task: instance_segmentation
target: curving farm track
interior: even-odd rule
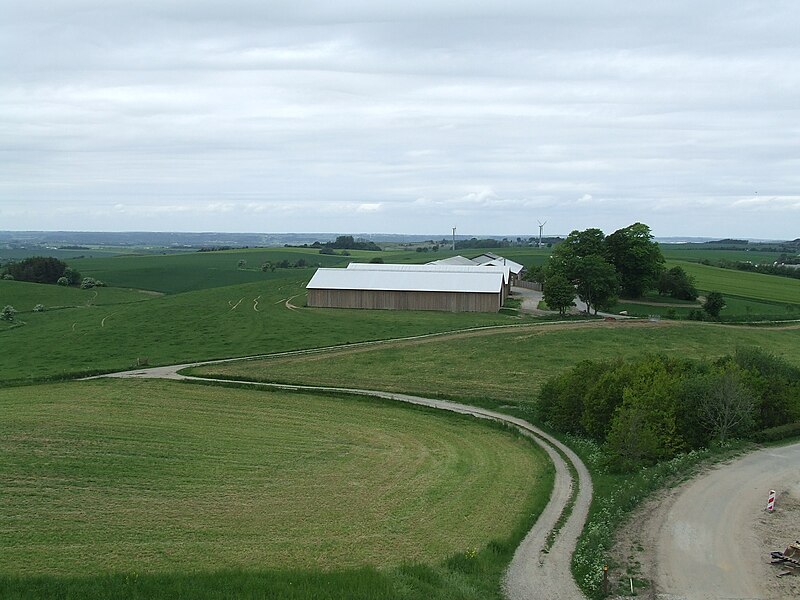
[[[552,495],[542,514],[516,551],[504,581],[505,593],[510,600],[578,600],[584,598],[573,579],[569,568],[577,539],[585,522],[591,500],[592,490],[591,479],[585,465],[570,449],[554,438],[525,420],[482,408],[431,398],[371,390],[246,382],[185,376],[178,372],[184,368],[227,361],[208,361],[210,362],[141,369],[100,376],[125,378],[130,377],[223,382],[284,389],[345,393],[368,396],[410,403],[506,423],[515,427],[532,439],[546,451],[555,465],[556,473]],[[551,546],[547,549],[549,533],[556,527],[562,512],[571,508],[571,511],[561,526]],[[569,502],[574,484],[578,486],[574,504],[570,507]],[[572,478],[571,470],[577,473],[577,481]]]

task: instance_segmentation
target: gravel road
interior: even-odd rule
[[[516,551],[503,583],[506,596],[511,600],[579,600],[584,598],[571,576],[570,565],[576,542],[585,522],[592,496],[591,478],[583,462],[565,445],[525,420],[489,410],[448,401],[379,391],[309,386],[240,382],[250,385],[292,390],[305,390],[357,394],[411,403],[507,423],[516,427],[542,447],[554,462],[556,472],[553,493],[541,516]],[[226,361],[208,361],[210,362],[139,369],[89,378],[112,377],[156,378],[164,379],[231,382],[227,380],[200,378],[181,375],[177,372],[187,367]],[[573,484],[578,486],[575,502],[569,515],[548,552],[544,552],[548,536],[567,506]],[[577,474],[577,482],[573,480],[567,461],[571,463]]]
[[[760,450],[714,468],[682,485],[663,497],[654,500],[636,515],[627,532],[628,543],[645,548],[640,556],[645,576],[652,578],[654,584],[646,596],[658,600],[716,600],[720,599],[775,600],[800,597],[800,579],[797,575],[778,578],[779,569],[769,564],[771,550],[781,550],[800,536],[800,442],[789,446]],[[772,515],[765,511],[769,490],[777,491],[776,509]]]

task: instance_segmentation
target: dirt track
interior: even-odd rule
[[[657,600],[755,599],[774,600],[800,597],[800,574],[777,578],[779,568],[769,564],[769,551],[784,549],[788,543],[800,538],[800,442],[786,447],[764,449],[717,467],[650,502],[636,514],[622,536],[625,540],[620,553],[630,555],[633,547],[645,548],[639,557],[645,577],[653,580],[653,587],[644,595]],[[772,515],[765,511],[768,494],[772,488],[777,492],[776,510]]]
[[[556,469],[553,493],[541,516],[516,551],[503,583],[507,597],[511,600],[578,600],[584,598],[574,582],[569,569],[576,542],[587,516],[592,494],[591,478],[584,464],[572,451],[557,440],[524,420],[481,408],[440,400],[394,393],[367,390],[243,382],[250,385],[292,390],[330,391],[372,396],[421,405],[503,422],[515,426],[542,447],[552,459]],[[191,365],[175,365],[136,370],[108,375],[104,377],[159,378],[187,380],[231,382],[227,380],[211,380],[180,375],[178,371]],[[548,536],[566,507],[572,488],[576,483],[578,489],[572,510],[548,552],[544,552]],[[564,457],[571,462],[578,476],[577,483],[573,479]]]

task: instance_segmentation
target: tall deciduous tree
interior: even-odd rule
[[[573,301],[576,293],[575,286],[561,274],[554,274],[547,279],[543,285],[543,299],[550,309],[558,310],[561,315],[564,315],[568,309],[574,305]]]
[[[604,234],[600,229],[592,228],[582,231],[573,230],[562,243],[557,245],[552,254],[548,265],[551,272],[562,273],[567,279],[572,280],[576,279],[576,270],[584,258],[595,255],[600,256],[605,255]]]
[[[581,259],[573,272],[576,283],[578,297],[587,305],[587,312],[594,310],[595,315],[600,310],[610,308],[617,301],[618,279],[614,266],[598,255],[591,255]]]
[[[703,309],[712,317],[716,318],[719,316],[720,312],[725,305],[725,300],[721,293],[717,291],[712,291],[707,295],[706,300],[703,305]]]
[[[665,260],[657,243],[653,241],[650,228],[646,225],[638,222],[616,231],[605,238],[605,256],[614,266],[619,274],[621,290],[625,297],[640,297],[648,290],[654,288],[664,267]]]

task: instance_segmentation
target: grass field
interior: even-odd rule
[[[269,261],[274,263],[287,259],[292,265],[302,258],[312,267],[322,266],[326,267],[345,266],[348,262],[356,260],[367,261],[376,256],[384,256],[382,252],[351,251],[351,256],[333,255],[322,255],[315,249],[289,248],[261,248],[208,252],[195,252],[166,256],[124,256],[109,258],[74,260],[68,263],[84,275],[93,277],[115,286],[153,290],[169,294],[262,281],[285,277],[287,270],[283,269],[265,273],[260,270],[262,263]],[[296,269],[299,277],[309,279],[314,272],[312,268]],[[241,260],[245,261],[244,269],[237,266]]]
[[[661,244],[660,247],[667,261],[680,261],[699,262],[703,260],[714,261],[724,260],[759,263],[771,263],[777,260],[781,253],[755,249],[747,251],[741,250],[725,250],[717,248],[710,248],[702,244]]]
[[[472,418],[381,401],[152,381],[99,380],[0,390],[0,486],[4,491],[0,510],[0,588],[5,599],[19,592],[49,586],[64,590],[76,586],[86,592],[95,586],[117,598],[140,576],[143,584],[166,578],[168,589],[190,573],[230,585],[269,569],[284,586],[293,578],[308,587],[315,576],[325,584],[325,572],[357,569],[366,565],[385,568],[414,563],[445,565],[469,550],[479,553],[493,540],[502,541],[521,535],[546,498],[553,474],[544,454],[525,439]],[[402,567],[391,577],[403,577]]]
[[[724,295],[728,294],[742,298],[789,304],[800,304],[800,280],[777,276],[721,268],[686,262],[670,261],[666,267],[680,266],[690,275],[695,278],[697,288],[702,291],[719,291]]]
[[[44,305],[46,309],[98,306],[136,302],[153,299],[158,294],[141,290],[135,290],[123,288],[103,287],[87,289],[13,281],[0,280],[0,306],[11,305],[20,313],[29,312],[38,304]]]
[[[207,366],[192,370],[196,374],[290,383],[307,383],[345,387],[356,387],[461,398],[476,404],[524,404],[533,401],[542,382],[556,373],[584,359],[637,357],[649,352],[682,357],[716,357],[733,352],[737,346],[761,346],[800,366],[800,328],[752,328],[677,322],[652,324],[644,322],[615,323],[586,322],[572,325],[544,325],[518,330],[455,336],[448,339],[433,339],[422,342],[399,342],[382,346],[295,357],[258,360]]]
[[[800,304],[787,304],[754,300],[745,298],[740,298],[729,294],[724,296],[725,306],[720,314],[720,320],[732,322],[751,321],[775,321],[800,319]],[[686,319],[692,309],[701,309],[702,302],[688,303],[684,306],[647,305],[627,302],[623,300],[615,305],[611,311],[616,312],[626,310],[630,316],[648,317],[652,315],[665,316],[672,310],[676,317]]]
[[[215,288],[153,298],[147,301],[112,305],[95,305],[19,315],[23,326],[0,329],[3,346],[14,351],[0,353],[0,382],[27,381],[130,368],[136,365],[138,359],[146,358],[151,365],[274,352],[405,336],[476,326],[520,323],[518,317],[484,313],[403,312],[401,319],[395,312],[303,308],[305,281],[300,273],[289,270],[264,282]],[[52,286],[42,286],[44,293],[64,293],[66,298],[76,291]],[[107,292],[114,293],[111,288],[98,290],[98,299]],[[29,298],[38,297],[31,291]]]

